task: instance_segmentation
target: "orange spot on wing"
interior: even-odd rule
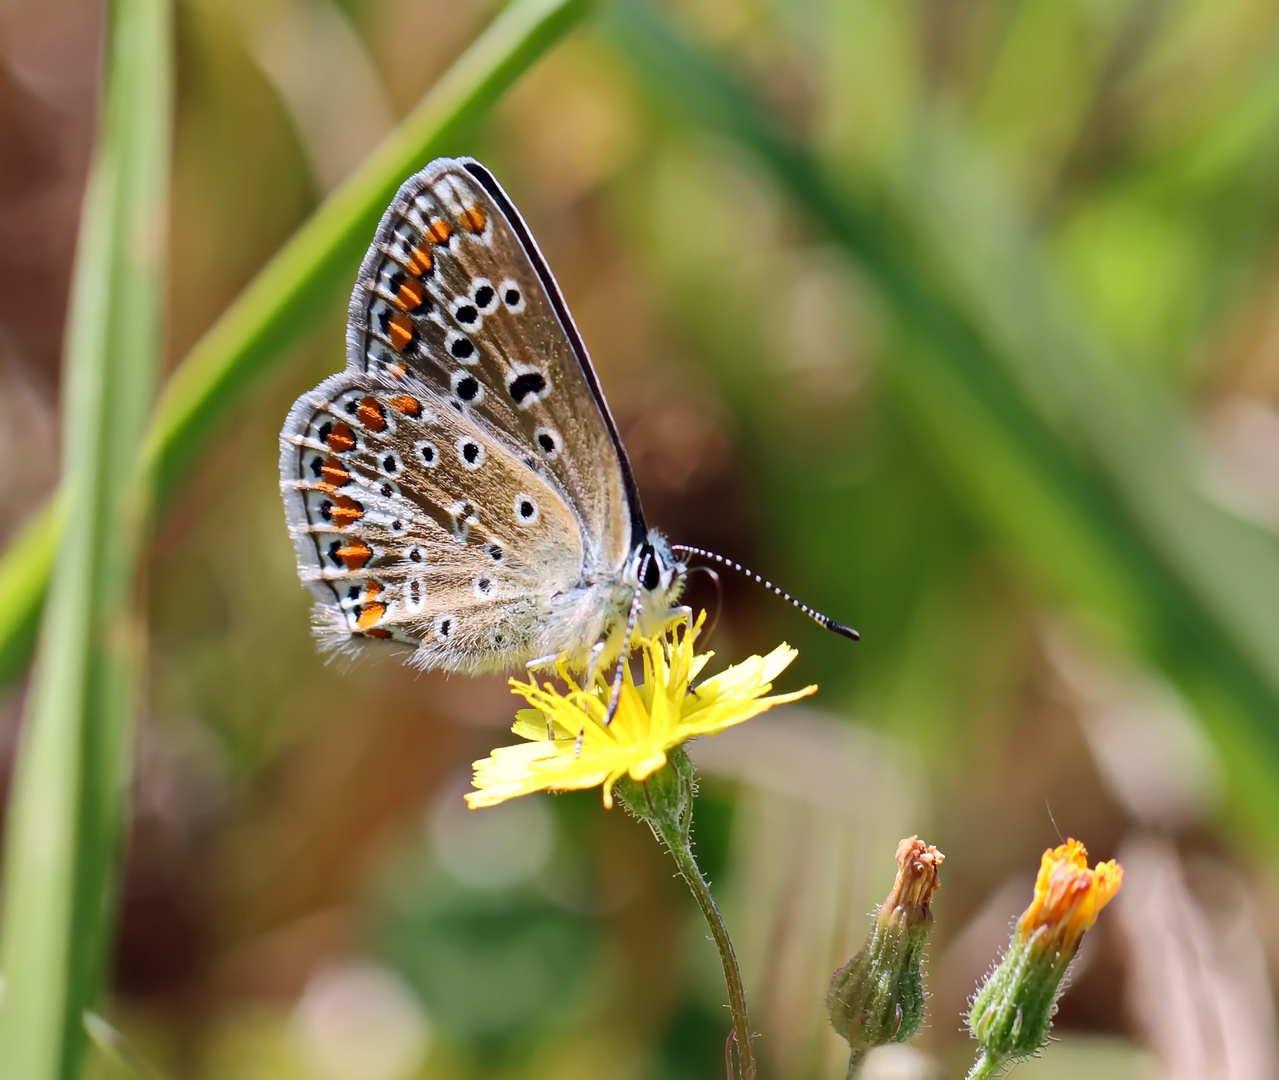
[[[433,265],[433,256],[428,245],[424,244],[413,249],[405,265],[406,269],[412,274],[419,277],[423,276],[431,270]]]
[[[362,606],[357,620],[357,625],[362,630],[366,630],[374,626],[384,615],[386,611],[386,605],[379,603],[373,603]]]
[[[416,311],[422,304],[425,298],[425,289],[421,282],[415,278],[409,278],[400,285],[395,298],[395,303],[401,310],[409,312]]]
[[[356,501],[346,496],[337,495],[335,499],[334,505],[331,511],[331,519],[340,527],[345,527],[361,519],[364,513],[363,507]]]
[[[453,232],[453,227],[448,221],[442,218],[438,218],[431,222],[426,234],[428,239],[437,245],[447,244]]]
[[[391,631],[377,626],[366,631],[367,636],[379,639],[388,639],[392,637]]]
[[[321,471],[323,479],[319,486],[323,489],[331,491],[350,482],[351,478],[350,474],[338,459],[331,457],[324,462]]]
[[[372,579],[367,583],[364,593],[365,599],[369,601],[373,600],[382,592],[384,587],[382,583],[376,579]]]
[[[337,423],[327,437],[327,444],[330,450],[339,453],[345,452],[354,448],[356,444],[354,433],[350,426],[344,423]]]
[[[483,209],[478,206],[471,206],[464,210],[462,216],[462,223],[467,230],[474,234],[478,234],[483,232],[487,222],[487,217]]]
[[[422,412],[422,406],[420,400],[408,395],[395,395],[389,399],[389,404],[402,414],[413,417],[419,417]]]
[[[335,556],[350,570],[354,571],[363,568],[371,558],[373,553],[371,548],[362,541],[357,540],[338,549]]]
[[[398,352],[402,352],[413,339],[414,332],[412,324],[406,315],[397,313],[391,317],[388,326],[388,333],[392,347]]]
[[[364,427],[372,431],[379,432],[387,428],[385,415],[381,406],[372,396],[367,396],[361,401],[357,411],[357,418]]]

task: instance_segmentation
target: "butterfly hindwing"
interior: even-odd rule
[[[546,598],[576,581],[581,569],[583,543],[578,519],[535,460],[525,460],[484,424],[410,373],[392,379],[349,371],[332,377],[294,403],[281,436],[282,486],[301,575],[317,599],[319,633],[335,646],[381,639],[413,647],[420,666],[470,670],[510,666],[512,658],[525,655],[545,616]]]
[[[529,448],[539,469],[551,477],[580,521],[587,563],[617,573],[631,550],[636,522],[642,523],[629,467],[584,349],[559,291],[519,214],[486,170],[469,160],[440,159],[401,186],[383,218],[361,270],[351,303],[348,333],[348,370],[377,376],[393,384],[412,377],[516,447]]]

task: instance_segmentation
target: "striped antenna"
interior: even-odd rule
[[[860,636],[856,630],[835,621],[824,614],[797,600],[784,590],[765,578],[735,561],[705,549],[683,545],[672,545],[671,551],[680,557],[696,557],[712,561],[719,565],[736,571],[752,579],[795,607],[824,628],[851,640],[858,640]]]

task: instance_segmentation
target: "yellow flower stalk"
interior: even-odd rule
[[[580,687],[562,663],[556,668],[568,691],[560,691],[550,683],[511,681],[513,693],[525,699],[532,708],[519,710],[512,731],[525,742],[495,749],[490,756],[474,763],[474,788],[466,797],[470,808],[489,806],[537,791],[569,791],[602,786],[604,806],[612,808],[614,785],[624,776],[640,783],[667,764],[668,752],[694,737],[718,733],[779,705],[814,693],[815,685],[787,694],[770,695],[773,681],[798,655],[784,642],[765,656],[753,656],[693,686],[714,653],[695,654],[695,644],[706,617],[703,611],[690,629],[684,622],[663,634],[639,641],[644,673],[642,684],[637,686],[627,668],[615,716],[607,727],[604,722],[611,691],[610,672],[599,672],[590,686]]]
[[[1064,977],[1081,940],[1122,885],[1123,868],[1112,859],[1089,869],[1084,844],[1072,839],[1043,854],[1031,903],[1019,918],[1006,953],[974,997],[968,1018],[970,1030],[983,1049],[969,1076],[969,1080],[984,1080],[995,1075],[1005,1062],[1035,1053],[1046,1042]]]

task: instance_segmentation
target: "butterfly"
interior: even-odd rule
[[[619,658],[615,687],[634,633],[657,634],[677,616],[691,558],[700,557],[740,570],[774,590],[828,628],[855,639],[856,632],[803,605],[733,561],[698,548],[671,544],[646,523],[634,475],[599,381],[562,294],[522,217],[492,175],[478,161],[438,158],[404,183],[384,215],[359,271],[349,308],[346,368],[296,400],[280,435],[281,487],[301,578],[315,597],[315,625],[323,645],[342,650],[389,643],[409,650],[415,667],[474,673],[565,661],[572,670],[594,672],[600,663]]]

